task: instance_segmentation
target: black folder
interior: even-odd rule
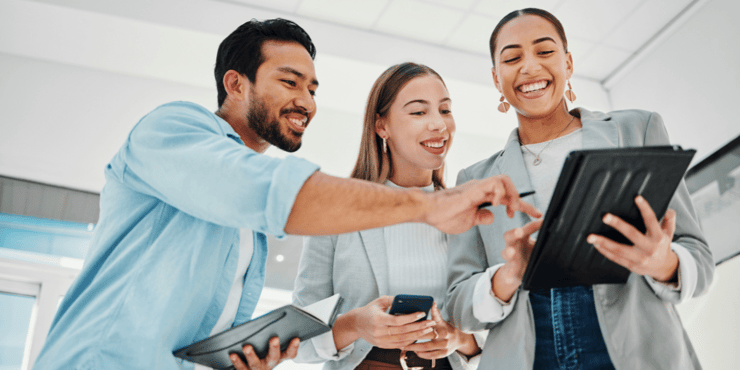
[[[328,320],[323,320],[313,315],[302,308],[292,305],[286,305],[245,323],[195,343],[174,351],[173,355],[188,361],[200,364],[216,369],[234,369],[228,355],[235,353],[246,363],[242,350],[244,345],[250,344],[259,358],[264,358],[269,350],[268,341],[275,336],[279,337],[282,352],[286,350],[291,340],[296,337],[303,341],[331,330],[342,302],[341,296],[336,295],[325,299],[329,304]]]
[[[616,230],[603,223],[602,218],[607,212],[616,215],[644,232],[645,226],[634,200],[637,195],[642,195],[652,207],[658,219],[662,218],[696,151],[684,150],[678,146],[656,146],[572,151],[567,157],[557,183],[523,278],[523,289],[530,290],[572,286],[617,283],[625,283],[630,272],[625,268],[609,260],[585,240],[592,233],[604,236],[618,242],[631,245],[630,241]]]

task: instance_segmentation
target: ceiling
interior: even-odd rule
[[[529,7],[536,7],[550,11],[560,19],[567,31],[570,48],[579,63],[575,73],[580,77],[603,81],[616,71],[683,13],[696,1],[684,0],[534,0],[527,1],[509,0],[385,0],[364,1],[353,0],[219,0],[255,7],[264,8],[328,23],[433,45],[470,53],[487,58],[489,38],[493,28],[503,16],[513,10]]]
[[[550,11],[560,19],[567,31],[569,46],[576,62],[575,76],[605,84],[659,40],[692,14],[705,0],[532,0],[527,2],[511,0],[244,0],[134,0],[124,1],[74,0],[0,0],[0,7],[29,7],[23,3],[46,3],[57,12],[70,13],[67,9],[84,10],[88,21],[66,23],[65,28],[82,27],[94,17],[107,25],[118,23],[131,32],[122,32],[112,39],[127,50],[122,38],[145,31],[151,39],[177,35],[181,43],[194,45],[215,44],[246,19],[280,17],[292,19],[308,30],[316,43],[321,57],[336,57],[355,62],[376,64],[384,68],[401,60],[432,60],[440,73],[463,81],[490,84],[490,59],[488,55],[488,40],[495,25],[508,12],[525,7],[538,7]],[[0,52],[69,62],[74,56],[51,54],[49,50],[43,51],[22,39],[10,50],[0,43]],[[183,82],[212,86],[211,75],[195,82],[191,77],[179,76]],[[138,74],[147,74],[145,66],[115,66],[123,72],[134,67],[139,68]],[[212,63],[210,50],[200,58]],[[161,70],[148,74],[168,78]],[[170,75],[186,68],[182,67],[173,70]],[[156,60],[146,59],[147,63],[156,64]],[[192,63],[183,57],[182,63]],[[172,44],[162,48],[173,49]]]

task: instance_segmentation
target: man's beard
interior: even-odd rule
[[[249,127],[260,137],[272,145],[287,152],[295,152],[300,148],[302,143],[300,139],[302,132],[292,132],[298,139],[294,141],[282,133],[279,121],[275,120],[267,122],[267,110],[262,100],[255,99],[251,99],[246,117]],[[281,112],[281,114],[286,113],[290,112]]]

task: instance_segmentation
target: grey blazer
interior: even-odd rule
[[[340,310],[341,314],[362,306],[383,295],[388,295],[388,267],[383,228],[345,234],[304,238],[304,244],[293,294],[293,303],[302,307],[338,293],[345,299]],[[324,369],[353,369],[362,362],[373,346],[362,338],[354,342],[354,348],[350,354],[341,360],[327,361],[319,356],[311,339],[301,343],[295,362],[318,363],[326,361]],[[459,370],[476,368],[479,356],[474,357],[469,363],[456,352],[447,357],[453,368]]]
[[[680,293],[660,284],[649,284],[645,277],[631,273],[626,284],[606,284],[593,286],[597,315],[608,351],[616,369],[700,369],[699,362],[674,306],[681,299]],[[528,216],[518,212],[513,219],[508,218],[502,206],[492,210],[496,218],[493,224],[476,227],[462,234],[451,236],[448,261],[449,285],[446,301],[446,310],[455,325],[465,331],[490,329],[480,362],[480,369],[531,369],[534,361],[535,332],[532,311],[527,292],[520,288],[511,313],[498,323],[479,322],[474,315],[471,304],[475,283],[487,268],[504,262],[500,254],[504,247],[503,233],[531,221]],[[605,113],[576,109],[571,113],[580,115],[582,125],[583,149],[657,145],[669,145],[669,138],[659,114],[637,110],[630,110]],[[696,261],[698,279],[694,297],[703,293],[708,289],[713,276],[714,264],[710,251],[700,229],[686,186],[682,181],[669,207],[677,212],[677,220],[674,241],[687,249]],[[531,190],[532,186],[524,164],[515,130],[502,151],[461,171],[458,177],[458,185],[467,181],[502,174],[508,174],[520,192]]]

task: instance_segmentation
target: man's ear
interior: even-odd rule
[[[233,70],[229,70],[224,75],[223,80],[223,84],[229,98],[237,101],[241,101],[249,99],[250,83],[248,79],[243,75]]]

